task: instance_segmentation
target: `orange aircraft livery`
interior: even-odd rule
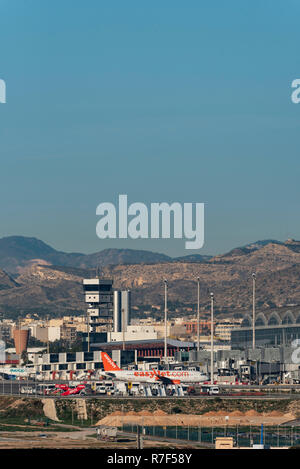
[[[101,357],[104,368],[103,374],[121,381],[150,382],[155,382],[159,381],[165,384],[195,383],[200,383],[208,380],[208,376],[203,373],[198,371],[180,370],[155,370],[153,369],[148,371],[138,370],[121,370],[106,352],[101,352]]]

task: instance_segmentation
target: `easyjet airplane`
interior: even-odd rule
[[[104,367],[104,375],[114,378],[121,381],[129,381],[153,383],[159,381],[165,384],[198,383],[203,382],[208,380],[208,376],[203,373],[198,371],[178,370],[151,370],[147,371],[135,370],[121,370],[106,352],[101,352],[101,356]]]

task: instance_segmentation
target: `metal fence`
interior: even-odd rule
[[[243,426],[237,425],[235,426],[201,427],[195,427],[189,426],[185,427],[179,426],[146,426],[142,427],[142,434],[159,438],[165,438],[177,440],[187,440],[193,442],[214,444],[217,437],[232,437],[234,442],[234,446],[241,447],[252,447],[253,444],[259,444],[261,440],[261,426]],[[276,447],[288,447],[300,445],[300,427],[284,426],[265,426],[263,434],[263,442],[265,446]],[[124,432],[137,433],[137,425],[123,425],[122,429]]]

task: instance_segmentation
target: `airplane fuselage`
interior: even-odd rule
[[[164,380],[176,383],[200,383],[208,380],[208,376],[202,373],[197,371],[179,370],[144,370],[116,370],[114,371],[104,372],[103,374],[109,377],[113,377],[118,380],[122,381],[135,382],[139,382],[156,383]]]
[[[18,377],[25,377],[25,378],[29,376],[29,372],[24,369],[20,368],[15,368],[1,367],[0,370],[0,374],[5,374],[9,376]]]

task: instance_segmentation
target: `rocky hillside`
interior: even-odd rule
[[[5,272],[0,270],[0,290],[4,290],[12,288],[18,286],[17,282],[16,282]]]
[[[19,274],[25,266],[25,268],[33,264],[46,264],[87,269],[94,269],[108,265],[168,262],[172,262],[172,258],[166,255],[149,251],[128,249],[106,249],[92,254],[72,253],[61,252],[54,249],[42,241],[35,238],[31,238],[20,236],[11,236],[0,239],[0,268],[14,275]],[[191,257],[191,262],[200,262],[211,257],[207,256],[196,255]]]
[[[260,310],[269,310],[279,308],[300,308],[300,243],[295,241],[280,243],[271,241],[264,243],[257,243],[251,247],[237,249],[230,253],[212,258],[203,262],[190,262],[176,261],[144,264],[108,265],[101,268],[101,275],[114,278],[114,288],[132,289],[133,305],[162,305],[164,292],[163,279],[168,279],[170,312],[177,306],[196,305],[197,297],[196,278],[200,278],[201,309],[209,311],[209,292],[214,291],[216,312],[227,315],[251,311],[252,285],[251,273],[255,270],[257,277],[257,305]],[[95,270],[75,267],[55,266],[44,263],[40,265],[31,262],[14,280],[0,270],[0,312],[8,314],[21,314],[30,312],[47,313],[54,315],[81,313],[85,310],[82,291],[82,278],[94,276]]]
[[[5,314],[6,317],[13,317],[31,312],[41,314],[49,314],[52,316],[59,316],[65,314],[82,314],[84,310],[84,306],[82,290],[82,277],[89,276],[90,272],[85,271],[78,269],[78,273],[69,273],[67,267],[65,272],[58,269],[53,270],[51,266],[37,265],[33,265],[23,271],[19,277],[16,285],[6,289],[0,290],[0,312]]]
[[[264,309],[283,307],[290,304],[300,305],[300,254],[286,245],[270,243],[257,250],[253,250],[247,254],[235,254],[215,257],[206,263],[168,263],[145,266],[124,266],[106,267],[107,275],[112,275],[116,283],[124,288],[129,288],[136,292],[136,304],[155,304],[163,302],[163,279],[167,278],[169,282],[169,300],[175,302],[183,304],[196,304],[196,278],[200,276],[200,283],[201,307],[208,308],[209,292],[213,291],[215,295],[216,307],[219,311],[238,312],[245,312],[251,308],[252,283],[251,274],[255,271],[257,275],[257,304]]]

